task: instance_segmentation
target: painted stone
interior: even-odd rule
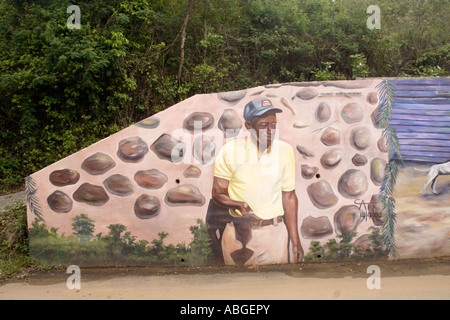
[[[355,205],[347,205],[342,207],[335,213],[334,217],[334,221],[335,229],[337,233],[344,234],[348,233],[355,232],[358,226],[363,220],[364,212]]]
[[[333,149],[326,151],[322,156],[320,160],[321,163],[324,168],[329,169],[334,168],[341,162],[342,156],[342,152],[340,149],[334,148]]]
[[[347,103],[349,104],[345,105],[341,112],[341,116],[344,121],[349,124],[351,124],[359,122],[363,119],[364,114],[364,110],[363,109],[359,104],[355,103]]]
[[[196,160],[203,164],[211,163],[214,161],[215,155],[216,146],[211,137],[206,135],[202,135],[195,138],[193,146],[193,155]]]
[[[354,243],[356,249],[367,251],[365,250],[373,251],[373,249],[371,245],[372,244],[372,240],[369,239],[369,234],[364,234],[357,238]]]
[[[356,249],[365,252],[374,252],[373,242],[370,238],[370,234],[366,234],[362,235],[355,240],[354,243]],[[383,250],[387,249],[386,248],[385,245],[382,245]],[[370,232],[370,230],[375,227],[370,227],[369,230]]]
[[[350,198],[350,199],[358,197],[362,195],[367,191],[368,187],[368,183],[366,175],[360,170],[353,169],[349,169],[341,176],[338,182],[338,190],[340,194],[346,198]]]
[[[359,127],[352,129],[350,136],[350,144],[358,150],[366,150],[371,144],[372,139],[370,131],[367,127]]]
[[[199,178],[201,175],[201,169],[196,166],[192,165],[191,165],[183,172],[183,176],[186,178]]]
[[[322,123],[327,121],[330,119],[331,115],[331,110],[329,105],[325,102],[321,102],[316,109],[315,114],[316,119],[320,122]]]
[[[120,196],[127,196],[133,193],[134,189],[132,184],[128,177],[118,174],[114,174],[106,179],[103,183],[107,191],[111,193],[112,194]]]
[[[376,158],[371,161],[370,168],[370,176],[372,181],[375,185],[380,186],[383,180],[384,174],[384,170],[387,163],[384,159],[378,158]]]
[[[251,96],[255,96],[260,95],[266,90],[260,90],[255,92],[251,94],[249,95]]]
[[[309,87],[314,86],[312,87],[317,87],[321,85],[321,82],[319,81],[307,81],[303,82],[293,82],[285,83],[281,84],[284,86],[288,86],[305,87]]]
[[[296,93],[296,95],[297,97],[303,100],[310,100],[314,98],[318,95],[318,92],[315,90],[311,88],[305,88],[300,90]]]
[[[332,127],[328,127],[324,132],[321,137],[320,139],[323,144],[327,146],[330,146],[335,145],[340,143],[340,131]]]
[[[157,127],[160,123],[160,119],[154,116],[153,116],[146,119],[142,120],[137,123],[136,122],[136,126],[147,129],[153,129]]]
[[[299,121],[295,121],[293,124],[293,127],[298,129],[302,129],[307,127],[310,126]]]
[[[241,100],[246,96],[247,92],[247,90],[240,90],[238,91],[222,92],[218,94],[219,99],[226,103],[231,104],[235,104]]]
[[[137,163],[143,160],[144,156],[148,153],[148,146],[141,138],[136,136],[137,137],[132,137],[124,139],[119,142],[119,146],[118,148],[117,155],[122,161],[126,162]]]
[[[381,137],[377,142],[377,146],[380,151],[384,153],[387,153],[388,151],[386,140],[384,137]]]
[[[114,167],[116,165],[114,161],[109,155],[99,152],[98,152],[94,154],[85,159],[82,164],[81,167],[83,169],[87,172],[92,175],[100,175],[108,171]]]
[[[366,101],[371,104],[374,105],[378,102],[378,97],[376,92],[372,92],[368,93],[368,94],[366,98]]]
[[[184,184],[186,185],[181,185],[171,189],[166,193],[165,200],[166,204],[170,206],[200,206],[204,205],[205,201],[205,197],[201,193],[197,186],[189,184]]]
[[[307,239],[319,239],[327,236],[333,234],[333,228],[328,217],[326,216],[316,217],[308,216],[303,220],[302,225],[300,229],[302,236]]]
[[[159,199],[154,196],[143,194],[136,199],[134,206],[134,212],[136,216],[140,219],[149,219],[157,216],[160,212],[161,207]]]
[[[213,127],[214,123],[214,118],[212,114],[208,112],[194,112],[192,113],[186,117],[183,123],[183,128],[187,130],[192,133],[196,130],[201,131],[199,130],[204,131],[209,129]]]
[[[352,163],[356,166],[365,166],[363,165],[367,164],[368,160],[366,156],[358,153],[357,153],[353,156],[352,161]]]
[[[377,121],[379,121],[379,119],[380,111],[378,107],[376,108],[375,108],[373,112],[372,112],[370,117],[373,125],[374,125],[375,128],[379,128],[377,126]],[[386,126],[382,127],[385,128],[386,128]]]
[[[237,136],[239,134],[241,127],[242,129],[243,124],[236,111],[232,109],[225,109],[218,121],[218,128],[224,132],[225,138],[229,138]]]
[[[280,100],[280,101],[282,104],[284,106],[291,112],[294,117],[295,115],[295,111],[294,109],[287,100],[283,97]]]
[[[168,180],[168,176],[164,173],[156,169],[152,169],[148,170],[140,170],[135,173],[134,178],[134,179],[139,186],[143,188],[150,189],[158,189],[162,187]]]
[[[56,191],[47,197],[47,202],[49,206],[54,212],[59,213],[67,213],[71,211],[73,206],[73,202],[68,195],[61,191]]]
[[[68,169],[64,169],[60,170],[56,170],[52,172],[49,176],[49,179],[52,184],[56,186],[64,186],[76,184],[79,180],[80,179],[80,175],[77,171]]]
[[[311,201],[316,207],[320,209],[324,209],[329,208],[335,205],[338,201],[338,197],[334,193],[330,184],[326,180],[321,180],[321,181],[314,183],[307,187],[307,192]]]
[[[90,184],[91,183],[84,183],[74,192],[73,197],[74,200],[80,202],[95,206],[101,206],[109,201],[109,197],[103,187]]]
[[[317,167],[311,167],[307,165],[301,165],[301,173],[302,177],[306,179],[310,179],[314,177],[319,170],[319,168]]]
[[[368,206],[368,212],[375,226],[381,226],[383,222],[382,208],[382,204],[380,200],[379,194],[373,194],[370,200],[370,202]]]
[[[276,83],[274,84],[269,84],[265,85],[265,88],[272,88],[274,89],[282,87],[284,85],[281,83]]]
[[[343,80],[341,81],[324,81],[323,80],[322,85],[326,87],[331,86],[344,89],[360,89],[368,87],[372,84],[372,81],[366,80],[359,80],[347,81]]]
[[[297,145],[296,147],[297,151],[301,154],[304,159],[306,159],[308,157],[314,157],[314,153],[310,150],[307,148],[303,146]]]
[[[175,163],[179,162],[183,159],[185,150],[186,148],[185,143],[178,140],[174,138],[168,134],[163,134],[151,145],[150,149],[161,159],[167,160]]]

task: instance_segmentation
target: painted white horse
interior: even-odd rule
[[[428,177],[423,189],[423,194],[425,194],[425,191],[428,185],[432,182],[431,188],[433,193],[437,195],[439,194],[436,190],[435,188],[438,176],[441,175],[449,175],[450,173],[450,160],[449,162],[438,164],[432,166],[428,169],[424,170],[422,170],[415,168],[414,169],[418,171],[424,172],[428,172]]]

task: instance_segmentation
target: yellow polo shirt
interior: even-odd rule
[[[259,158],[257,147],[250,136],[243,138],[235,139],[225,144],[219,152],[215,160],[214,171],[214,176],[225,179],[229,181],[228,192],[231,199],[233,200],[246,202],[258,217],[265,219],[270,219],[284,214],[282,199],[282,191],[291,191],[295,189],[295,163],[294,150],[288,143],[278,140],[273,141],[270,152],[267,149]]]

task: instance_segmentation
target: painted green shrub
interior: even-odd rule
[[[158,237],[150,242],[143,240],[139,240],[129,232],[123,224],[112,224],[108,226],[109,232],[105,234],[99,233],[94,236],[94,221],[84,213],[72,219],[73,235],[58,234],[55,228],[48,229],[45,224],[36,219],[29,231],[31,256],[42,264],[53,265],[65,265],[74,264],[82,266],[90,266],[113,265],[119,266],[128,265],[162,265],[166,266],[181,265],[202,265],[210,262],[211,254],[206,226],[202,219],[198,219],[196,225],[189,227],[194,239],[189,245],[183,243],[174,245],[170,244],[166,245],[164,241],[169,234],[165,232],[158,233]]]
[[[370,243],[364,248],[358,248],[352,241],[356,236],[357,232],[337,235],[336,238],[328,240],[323,246],[319,241],[311,241],[309,251],[305,254],[304,261],[307,262],[330,261],[353,260],[368,260],[387,259],[389,255],[389,251],[383,243],[383,238],[380,232],[380,228],[370,227],[368,231],[372,231],[369,236]]]

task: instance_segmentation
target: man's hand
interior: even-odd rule
[[[293,255],[292,262],[295,263],[301,262],[303,258],[304,254],[304,252],[300,243],[295,243],[298,241],[292,241],[292,239],[291,238],[292,249]]]
[[[225,179],[214,177],[212,191],[212,197],[215,202],[219,205],[226,208],[233,210],[236,216],[247,217],[251,217],[257,220],[260,220],[260,218],[256,216],[250,206],[245,202],[233,200],[229,197],[228,190],[229,181]]]
[[[240,216],[246,216],[252,214],[253,214],[253,212],[247,203],[243,202],[238,202],[234,207],[234,212],[238,214]]]
[[[282,196],[283,206],[285,213],[285,219],[291,243],[293,253],[293,263],[299,263],[303,258],[304,254],[303,249],[300,242],[298,231],[298,218],[297,214],[298,210],[298,200],[294,190],[292,191],[282,192]]]
[[[234,212],[238,215],[242,217],[246,217],[251,218],[254,220],[261,220],[253,211],[247,203],[243,202],[238,202],[237,206],[234,208]]]
[[[253,212],[247,203],[240,201],[233,200],[229,197],[228,190],[229,181],[225,179],[214,177],[212,191],[212,199],[219,205],[223,207],[228,208],[235,211],[236,215],[243,216],[251,215]]]

